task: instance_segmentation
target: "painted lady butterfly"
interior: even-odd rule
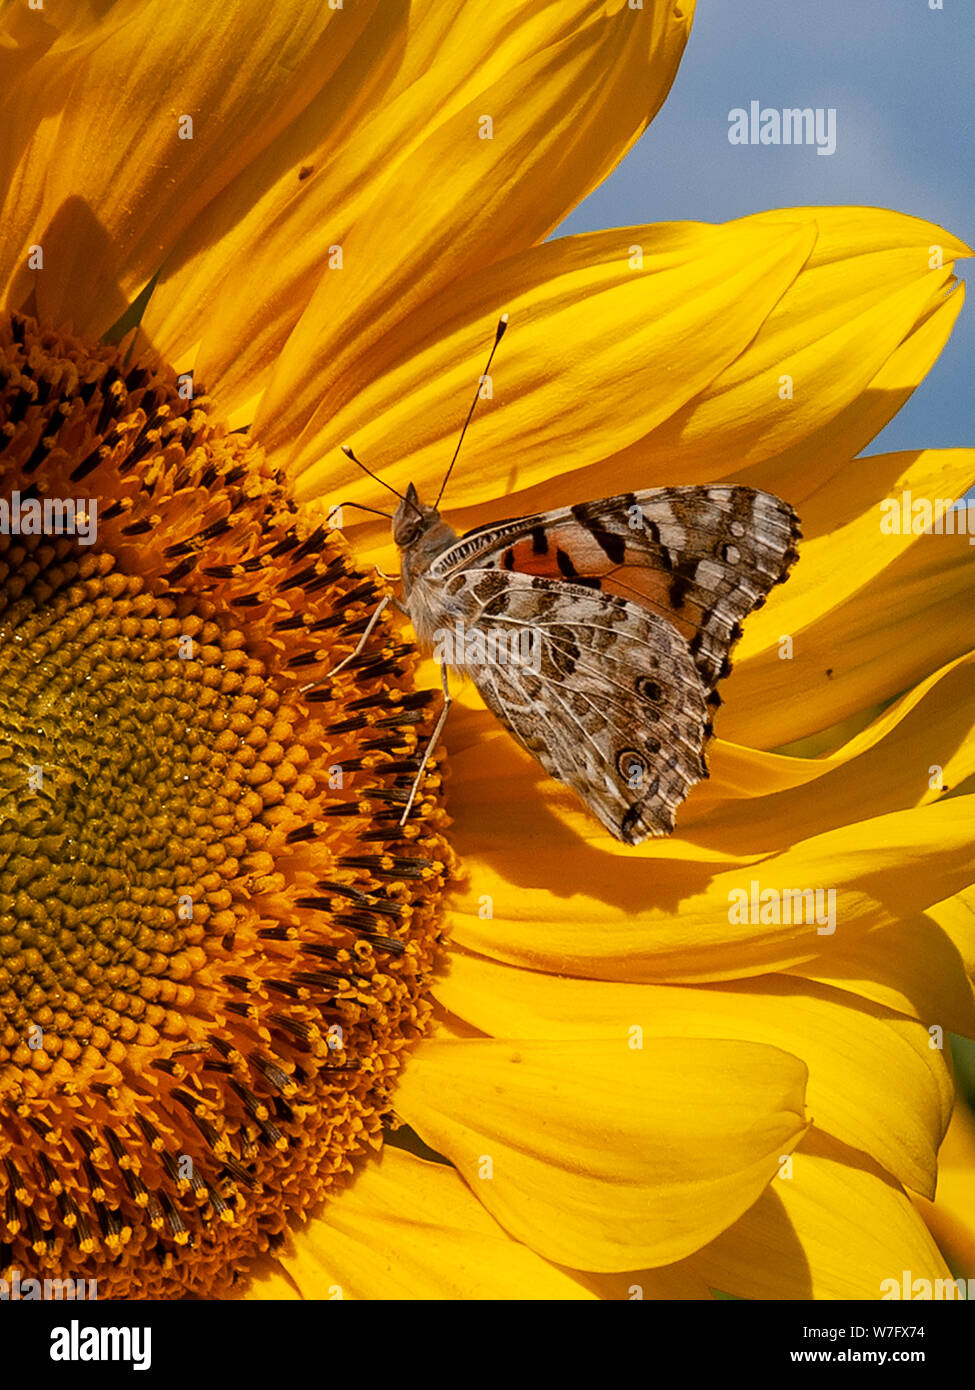
[[[441,519],[438,506],[424,506],[411,483],[393,518],[393,537],[402,555],[402,606],[422,646],[429,649],[443,630],[493,637],[525,632],[534,661],[503,659],[510,644],[485,639],[477,661],[463,664],[491,712],[554,778],[569,785],[616,838],[629,844],[672,832],[678,807],[694,784],[708,775],[706,753],[714,710],[722,703],[715,686],[730,672],[730,655],[746,615],[763,605],[771,588],[787,578],[801,533],[793,508],[769,493],[743,486],[689,486],[644,490],[475,528],[461,537]],[[450,701],[445,665],[442,669],[445,704],[421,767],[437,742]],[[409,814],[422,771],[403,817]]]

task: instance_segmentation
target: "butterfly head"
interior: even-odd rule
[[[416,489],[411,481],[395,513],[392,525],[393,542],[401,549],[414,545],[425,533],[441,523],[440,515],[436,507],[428,507],[421,503]]]
[[[400,552],[403,600],[408,603],[415,584],[441,554],[456,542],[457,534],[442,518],[436,506],[427,506],[421,503],[415,487],[411,483],[395,513],[392,526],[393,539]]]

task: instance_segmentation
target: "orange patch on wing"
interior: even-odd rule
[[[539,527],[504,550],[501,567],[519,572],[567,582],[599,580],[599,589],[638,604],[667,619],[689,641],[705,617],[700,607],[685,599],[679,609],[675,608],[671,595],[672,577],[669,571],[650,567],[646,550],[625,546],[622,562],[616,562],[582,524],[576,524],[547,528]]]

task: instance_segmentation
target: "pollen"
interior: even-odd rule
[[[430,765],[406,824],[400,824],[435,711],[432,693],[414,688],[415,654],[383,615],[360,654],[329,676],[354,650],[384,592],[381,581],[356,571],[341,535],[305,521],[282,478],[246,432],[224,433],[212,422],[209,401],[149,356],[127,361],[133,343],[93,346],[14,314],[0,324],[0,1276],[97,1278],[99,1297],[220,1296],[380,1146],[399,1067],[430,1021],[429,981],[441,955],[440,902],[450,865],[438,770]]]

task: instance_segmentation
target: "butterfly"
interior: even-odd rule
[[[438,637],[465,633],[475,658],[460,664],[498,720],[552,777],[570,786],[617,840],[632,844],[673,831],[677,809],[695,783],[708,776],[706,746],[713,733],[712,714],[722,701],[715,686],[730,672],[730,654],[748,614],[763,605],[772,586],[784,581],[798,556],[799,524],[793,509],[772,494],[743,486],[691,486],[643,490],[477,528],[459,537],[434,507],[423,505],[412,483],[393,518],[393,535],[402,560],[402,603],[422,647],[436,650]],[[512,635],[525,633],[531,640],[514,643]]]
[[[785,580],[798,555],[799,521],[791,506],[770,493],[741,485],[684,486],[637,491],[477,527],[461,536],[442,519],[438,508],[453,460],[434,506],[424,505],[411,482],[392,519],[392,534],[401,556],[401,600],[421,646],[440,657],[445,702],[403,816],[405,822],[451,701],[446,669],[463,668],[496,718],[553,778],[570,786],[615,838],[630,845],[673,831],[676,812],[694,784],[708,776],[707,750],[720,697],[716,685],[731,672],[730,656],[748,614],[762,606],[772,588]]]

